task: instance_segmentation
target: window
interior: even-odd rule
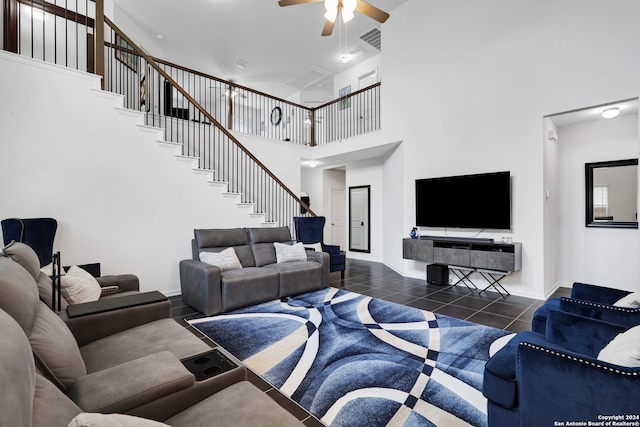
[[[608,186],[604,185],[600,186],[594,186],[593,191],[594,191],[593,198],[594,217],[595,220],[602,219],[606,219],[609,215],[608,216],[609,206],[609,197]]]

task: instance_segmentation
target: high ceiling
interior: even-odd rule
[[[281,97],[288,97],[299,90],[286,83],[314,67],[330,74],[324,80],[315,82],[303,90],[310,91],[326,90],[327,85],[331,86],[333,76],[358,63],[379,53],[377,49],[359,38],[374,27],[382,30],[380,23],[356,12],[355,18],[346,24],[337,23],[332,36],[321,37],[325,11],[323,2],[283,7],[274,0],[112,0],[121,9],[164,50],[163,59],[221,78],[234,80],[238,83]],[[369,0],[371,4],[391,14],[393,20],[393,10],[408,0]],[[346,65],[339,60],[342,54],[359,50],[363,53]],[[238,67],[238,63],[245,64],[245,68]]]

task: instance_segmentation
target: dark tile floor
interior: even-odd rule
[[[331,274],[331,286],[385,300],[418,308],[453,317],[513,332],[529,330],[534,311],[545,301],[511,295],[503,299],[497,292],[488,292],[472,291],[463,285],[453,287],[428,285],[425,280],[404,277],[385,265],[380,263],[348,259],[344,281],[337,272]],[[249,380],[304,423],[307,427],[324,425],[298,405],[253,372],[249,372]],[[210,340],[188,324],[185,319],[196,317],[200,314],[184,303],[180,296],[170,297],[172,308],[172,317],[200,338],[214,345]],[[560,288],[553,296],[568,296],[571,290],[567,288]]]

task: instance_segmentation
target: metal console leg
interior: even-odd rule
[[[510,272],[506,272],[489,270],[477,270],[480,275],[490,284],[479,292],[479,294],[488,290],[488,289],[493,287],[504,299],[511,294],[498,282],[502,279],[507,276]]]
[[[473,291],[478,289],[476,285],[473,283],[469,277],[475,270],[474,269],[464,268],[453,266],[449,266],[449,268],[454,274],[458,279],[456,282],[452,284],[449,288],[457,285],[460,283],[464,284],[469,290]]]

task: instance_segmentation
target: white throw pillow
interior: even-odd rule
[[[233,247],[230,247],[218,253],[210,252],[200,252],[200,260],[205,263],[217,266],[222,271],[237,269],[241,269],[242,266]]]
[[[83,269],[77,266],[72,266],[65,275],[61,277],[61,292],[63,296],[69,304],[75,304],[87,302],[96,301],[100,298],[102,290],[96,279]]]
[[[640,291],[638,292],[634,292],[622,298],[613,304],[613,305],[617,307],[630,308],[640,308]]]
[[[302,243],[298,243],[291,245],[274,242],[273,244],[275,248],[276,253],[276,257],[277,263],[282,263],[296,261],[307,261],[307,256],[306,251]]]
[[[623,333],[619,334],[599,352],[597,359],[602,361],[621,366],[630,367],[640,367],[640,326],[636,326]]]
[[[118,414],[80,413],[70,423],[67,427],[163,427],[168,425],[166,424],[133,416]]]
[[[323,250],[322,246],[320,242],[316,242],[318,243],[314,243],[310,244],[306,243],[303,244],[305,248],[311,248],[315,250],[317,252],[322,252]]]

